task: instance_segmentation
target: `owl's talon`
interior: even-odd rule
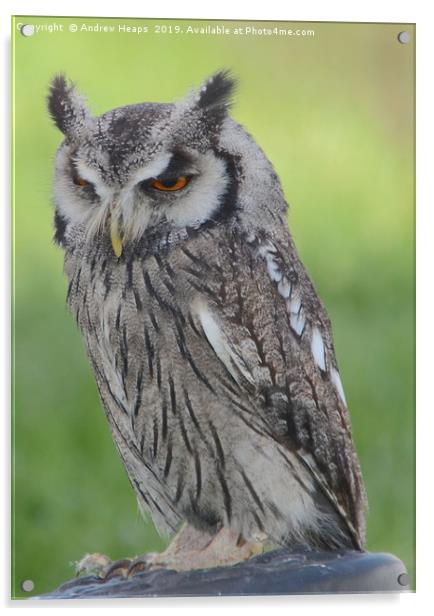
[[[136,560],[138,561],[133,561],[127,571],[127,573],[126,577],[132,577],[139,573],[140,573],[149,569],[149,563],[144,560]]]
[[[132,562],[131,559],[121,559],[112,562],[106,569],[101,577],[105,580],[110,579],[114,577],[127,577],[130,566]]]
[[[153,553],[149,553],[135,559],[131,561],[130,565],[127,572],[127,577],[132,577],[137,574],[152,569],[157,568],[161,568],[165,565],[156,561],[159,554]]]

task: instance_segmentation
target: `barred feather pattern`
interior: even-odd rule
[[[272,541],[285,544],[300,540],[315,548],[363,547],[365,495],[334,351],[330,322],[297,255],[289,233],[283,240],[262,234],[247,235],[234,223],[230,228],[216,224],[206,229],[186,229],[175,238],[163,238],[127,247],[118,261],[104,242],[86,243],[84,231],[81,240],[65,241],[65,270],[69,279],[68,302],[82,331],[102,401],[115,442],[143,512],[149,512],[161,532],[173,533],[184,520],[212,534],[225,525],[251,539],[264,534]],[[206,257],[213,246],[212,262]]]

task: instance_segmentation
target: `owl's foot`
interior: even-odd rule
[[[76,564],[77,575],[86,574],[93,574],[105,579],[109,579],[113,577],[130,577],[147,570],[163,569],[170,569],[178,571],[185,571],[197,569],[205,569],[222,566],[229,566],[246,560],[263,552],[263,546],[261,542],[247,541],[240,535],[229,529],[223,528],[215,535],[210,535],[197,530],[187,525],[182,528],[165,551],[161,553],[149,553],[133,559],[124,559],[112,561],[106,556],[99,554],[86,555],[83,559]]]
[[[156,553],[149,553],[138,558],[132,559],[128,558],[112,561],[107,555],[97,553],[87,554],[79,561],[75,562],[76,576],[94,575],[104,579],[109,579],[113,577],[128,577],[130,568],[140,559],[143,563],[148,562],[150,568],[153,561],[154,557],[159,555]],[[142,570],[148,568],[143,565]]]
[[[263,543],[244,540],[242,536],[224,527],[214,536],[199,531],[190,526],[185,526],[178,534],[164,552],[155,554],[147,554],[132,561],[126,575],[130,576],[145,570],[161,568],[172,569],[178,571],[185,571],[197,569],[206,569],[215,567],[232,565],[247,560],[253,556],[260,554],[263,550]]]

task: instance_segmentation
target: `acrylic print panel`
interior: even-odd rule
[[[366,549],[372,553],[392,553],[404,562],[414,589],[414,76],[415,26],[406,24],[230,22],[21,16],[13,18],[14,384],[13,433],[13,598],[29,597],[49,592],[75,576],[74,563],[96,552],[117,559],[166,550],[171,533],[157,532],[154,521],[166,531],[175,529],[185,520],[219,537],[214,556],[239,560],[280,541],[299,551],[307,544],[319,550],[360,548],[362,534],[360,481],[349,443],[345,397],[369,502]],[[96,123],[95,117],[112,109],[145,102],[178,104],[174,107],[132,107]],[[54,77],[61,74],[76,84],[77,92],[59,78],[52,86],[49,117],[46,100]],[[200,552],[197,529],[183,545]],[[209,77],[227,69],[236,81],[234,94],[228,73],[204,85]],[[114,446],[98,386],[116,435]],[[334,348],[328,323],[318,294],[333,323]],[[288,242],[289,227],[300,258]],[[317,289],[307,283],[301,261]],[[282,194],[291,206],[286,219]],[[56,159],[56,151],[66,134],[66,143]],[[253,137],[227,119],[227,113]],[[127,461],[130,482],[119,454]]]

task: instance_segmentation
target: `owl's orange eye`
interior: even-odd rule
[[[162,191],[177,191],[182,189],[189,183],[190,179],[188,176],[179,176],[181,177],[166,179],[155,179],[149,184],[153,188]]]
[[[78,186],[82,188],[84,188],[92,185],[91,184],[91,183],[79,176],[75,176],[73,179],[74,183]]]

